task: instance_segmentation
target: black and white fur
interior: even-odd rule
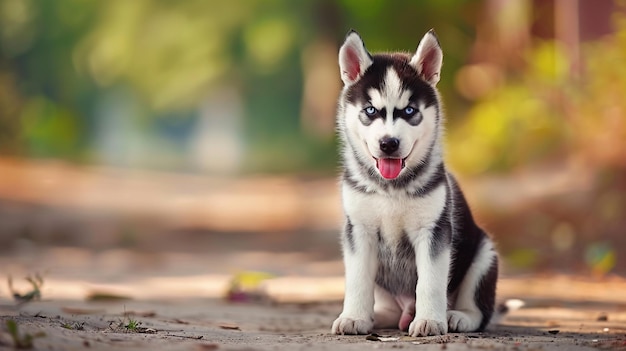
[[[337,127],[343,146],[342,194],[345,223],[342,238],[345,268],[346,287],[343,311],[332,325],[332,332],[338,334],[365,334],[376,328],[399,328],[414,336],[440,335],[449,332],[469,332],[483,330],[490,321],[494,309],[498,262],[493,242],[474,221],[467,203],[456,181],[446,168],[443,158],[443,112],[437,88],[443,55],[435,33],[431,30],[423,37],[414,56],[400,53],[370,55],[359,35],[353,31],[348,34],[339,52],[339,62],[344,85],[338,104]],[[401,167],[399,173],[378,168],[379,162]]]

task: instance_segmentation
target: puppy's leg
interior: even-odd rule
[[[375,295],[374,312],[374,327],[378,329],[390,328],[394,328],[398,327],[398,324],[402,311],[395,298],[386,290],[376,284],[374,295]]]
[[[450,263],[450,246],[441,247],[433,244],[433,233],[429,230],[421,230],[417,235],[413,241],[416,254],[416,261],[418,280],[416,292],[415,317],[409,327],[409,335],[416,336],[441,335],[447,333],[448,325],[446,318],[447,302],[447,293],[448,275]]]
[[[378,267],[378,261],[374,246],[370,237],[362,226],[352,224],[348,221],[343,237],[343,245],[345,272],[345,293],[343,311],[333,324],[332,332],[336,334],[366,334],[372,330],[374,323],[374,295],[375,277]]]
[[[487,238],[481,246],[471,266],[468,270],[459,288],[456,301],[453,306],[453,310],[447,312],[449,330],[457,332],[470,332],[484,329],[489,322],[493,313],[495,298],[495,290],[498,271],[498,265],[497,256],[493,247],[493,243]]]

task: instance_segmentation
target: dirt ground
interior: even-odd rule
[[[619,278],[596,280],[560,276],[503,278],[500,284],[500,299],[523,297],[526,306],[511,312],[499,323],[483,333],[450,334],[440,337],[414,338],[396,330],[376,330],[377,336],[338,336],[329,334],[330,325],[342,308],[337,296],[342,290],[341,277],[285,277],[268,280],[264,286],[265,298],[261,301],[233,303],[219,298],[192,297],[193,291],[186,297],[167,297],[165,292],[159,299],[137,298],[123,300],[89,301],[78,299],[45,298],[19,306],[7,298],[0,299],[0,349],[11,349],[13,342],[5,326],[8,320],[16,321],[20,335],[44,333],[33,340],[35,350],[108,350],[112,349],[135,350],[273,350],[285,349],[306,350],[356,350],[379,349],[454,350],[626,350],[626,282]],[[227,280],[205,278],[201,284],[226,286]],[[155,288],[141,285],[141,280],[135,291]],[[115,291],[115,284],[108,284],[109,291]],[[173,284],[183,283],[174,279]]]
[[[329,331],[333,320],[340,313],[343,294],[343,267],[334,233],[307,240],[307,251],[300,251],[247,235],[194,238],[180,235],[173,241],[160,241],[161,251],[117,248],[96,250],[88,248],[39,246],[27,241],[15,241],[11,250],[0,255],[0,349],[12,349],[14,344],[7,327],[7,321],[14,321],[23,340],[27,334],[36,336],[32,343],[35,350],[300,350],[358,350],[377,349],[456,350],[626,350],[626,279],[616,276],[599,278],[565,275],[503,275],[498,285],[498,300],[521,299],[526,305],[511,312],[498,324],[483,333],[451,334],[442,337],[410,338],[401,332],[392,330],[375,331],[380,337],[331,335]],[[14,291],[25,295],[32,287],[23,277],[42,272],[41,300],[17,305],[6,282],[12,275]],[[251,293],[226,297],[232,283],[256,277],[255,272],[270,272],[269,278],[257,284]],[[186,240],[203,250],[176,249],[176,241]]]
[[[526,303],[484,333],[452,334],[439,337],[412,338],[396,330],[376,330],[377,336],[337,336],[329,333],[332,322],[340,312],[343,293],[343,268],[337,236],[341,220],[336,180],[261,179],[228,181],[188,176],[138,173],[111,169],[79,169],[60,164],[0,161],[0,264],[0,349],[13,349],[15,345],[9,326],[17,327],[21,347],[41,350],[353,350],[384,349],[451,350],[626,350],[626,279],[616,276],[595,277],[553,274],[523,275],[504,264],[498,288],[498,300],[521,299]],[[7,283],[12,276],[14,290],[24,295],[32,287],[23,278],[38,272],[42,274],[41,300],[17,304]],[[256,277],[254,271],[271,273],[248,294],[226,295],[232,283]],[[578,273],[572,262],[583,262],[573,251],[561,265],[548,265],[537,271],[550,272],[563,265]],[[546,249],[545,231],[541,236],[522,238]],[[488,189],[477,194],[509,194],[508,190]],[[549,189],[568,189],[544,181]],[[510,208],[490,198],[486,203],[499,203],[498,208]],[[561,257],[552,255],[550,260],[561,261]]]

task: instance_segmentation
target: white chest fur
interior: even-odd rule
[[[344,211],[353,225],[361,225],[369,233],[375,235],[379,230],[388,242],[395,242],[403,233],[410,234],[426,228],[432,228],[440,216],[446,201],[446,186],[442,184],[423,197],[412,197],[400,192],[387,194],[367,193],[360,192],[347,185],[342,186],[343,202]]]

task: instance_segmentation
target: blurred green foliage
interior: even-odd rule
[[[419,3],[407,0],[381,1],[313,1],[263,0],[240,2],[189,0],[175,2],[146,0],[97,2],[82,0],[0,0],[0,153],[139,166],[196,169],[190,157],[190,141],[205,110],[214,110],[216,103],[206,106],[206,100],[222,91],[236,91],[241,113],[216,112],[218,120],[241,119],[223,132],[234,134],[231,143],[239,144],[243,150],[237,171],[250,172],[288,172],[312,170],[335,171],[336,146],[332,131],[325,136],[306,132],[301,119],[304,77],[302,62],[310,44],[321,37],[338,47],[348,28],[357,28],[371,51],[413,50],[422,34],[430,28],[436,28],[445,52],[445,63],[440,88],[444,93],[449,122],[449,157],[456,170],[467,175],[509,170],[577,150],[597,159],[615,159],[617,155],[597,150],[626,137],[625,126],[615,118],[624,114],[626,43],[626,27],[624,17],[615,16],[616,34],[608,39],[583,44],[581,55],[585,70],[573,77],[567,49],[558,41],[537,40],[525,54],[525,68],[520,72],[503,73],[504,81],[471,105],[457,94],[454,85],[456,71],[466,63],[483,2],[456,0]],[[217,142],[202,150],[209,159],[215,148],[228,147]],[[209,125],[221,133],[220,123]]]
[[[460,172],[467,174],[510,171],[516,168],[553,160],[577,157],[578,161],[601,167],[626,167],[623,151],[626,147],[626,99],[626,65],[626,16],[617,13],[614,18],[616,33],[601,40],[581,44],[581,60],[584,64],[582,71],[575,74],[566,49],[559,41],[537,40],[526,54],[526,66],[522,71],[507,75],[504,82],[476,102],[469,110],[464,121],[450,132],[448,141],[451,161]]]
[[[333,173],[336,162],[335,141],[331,131],[327,137],[308,133],[301,123],[303,84],[303,56],[311,42],[321,38],[339,46],[349,28],[360,30],[371,51],[392,50],[414,50],[420,37],[430,28],[436,28],[446,51],[446,63],[441,88],[452,92],[453,73],[465,60],[473,35],[473,14],[480,8],[480,3],[467,0],[452,0],[422,3],[407,0],[381,1],[312,1],[262,0],[235,2],[208,0],[167,1],[163,0],[122,0],[100,1],[74,0],[0,0],[0,153],[34,157],[59,158],[77,162],[101,162],[134,166],[195,169],[189,158],[189,140],[199,124],[207,99],[223,90],[235,90],[240,97],[242,116],[223,115],[223,119],[242,118],[235,125],[235,137],[244,149],[241,171],[249,172],[325,170]],[[461,100],[453,93],[448,100]]]

